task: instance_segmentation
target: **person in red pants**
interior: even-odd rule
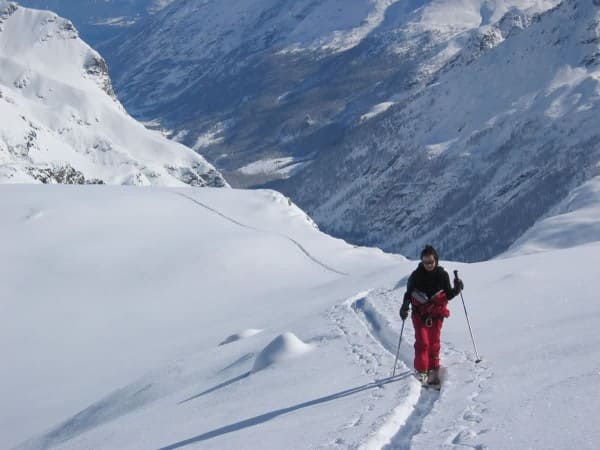
[[[439,263],[438,253],[431,245],[427,245],[421,253],[421,261],[416,269],[410,276],[407,282],[407,287],[400,313],[401,319],[405,321],[412,305],[412,319],[415,331],[415,351],[414,366],[418,380],[424,385],[440,385],[439,377],[440,359],[439,360],[441,331],[444,319],[449,317],[450,313],[447,307],[448,301],[455,297],[464,287],[464,283],[456,277],[452,288],[449,275]]]

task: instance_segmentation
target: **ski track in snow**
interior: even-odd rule
[[[371,337],[352,309],[352,303],[367,294],[363,293],[333,307],[328,318],[335,324],[341,335],[348,345],[348,351],[353,359],[362,367],[363,374],[368,375],[383,385],[393,381],[406,379],[412,380],[411,372],[405,367],[399,371],[394,379],[390,378],[389,369],[392,365],[389,354],[381,350],[379,342]],[[335,431],[340,435],[344,435],[350,430],[365,423],[371,424],[377,422],[387,421],[388,413],[382,418],[378,418],[376,409],[377,403],[384,395],[397,395],[406,402],[406,397],[414,397],[416,391],[412,383],[403,383],[393,392],[386,392],[381,389],[373,391],[365,401],[365,405],[359,413],[353,417],[340,429]],[[333,441],[322,447],[327,448],[360,448],[365,446],[356,442],[348,441],[343,437],[338,437]],[[383,422],[378,425],[383,426]]]
[[[489,384],[492,374],[486,362],[476,365],[473,358],[467,353],[456,349],[451,343],[443,342],[442,351],[443,372],[452,367],[451,375],[443,373],[444,385],[441,392],[423,389],[409,376],[409,388],[400,404],[376,423],[374,431],[360,447],[366,449],[403,450],[419,448],[471,449],[482,450],[487,446],[477,442],[477,437],[489,431],[484,426],[487,401],[485,397],[490,391]],[[364,373],[381,378],[382,370],[392,371],[399,335],[389,318],[394,316],[402,300],[400,290],[384,290],[380,289],[362,293],[351,298],[341,305],[336,306],[332,312],[331,317],[350,346],[350,351],[364,368]],[[404,377],[411,372],[413,352],[412,345],[407,343],[410,332],[405,325],[397,373]],[[459,414],[448,423],[440,422],[437,414],[444,406],[461,401]],[[375,351],[364,342],[364,337],[347,322],[349,313],[362,324],[367,335],[381,351]],[[375,408],[374,402],[368,402],[365,411],[353,421],[353,425],[361,423],[367,413]],[[376,400],[384,393],[375,393],[371,399]],[[445,425],[434,435],[440,424]],[[431,430],[428,422],[432,422]],[[344,446],[342,441],[337,444]]]
[[[263,230],[243,223],[233,218],[226,215],[206,204],[192,197],[182,193],[178,192],[175,194],[184,198],[194,203],[232,223],[241,227],[247,229],[261,233],[277,236],[287,240],[292,243],[306,256],[312,261],[318,265],[331,272],[343,276],[348,276],[349,274],[335,269],[322,262],[310,253],[305,247],[292,237],[284,234],[266,230]]]
[[[390,449],[409,449],[412,438],[421,432],[423,421],[432,410],[439,395],[437,391],[423,390],[415,380],[411,380],[415,390],[419,393],[415,400],[414,394],[408,400],[408,405],[404,404],[394,410],[389,418],[397,423],[396,432],[387,426],[385,439],[392,441],[392,448],[388,445],[381,447],[374,442],[375,445],[368,445],[364,447],[371,448],[375,447]],[[350,307],[354,314],[367,330],[369,334],[394,360],[398,341],[396,333],[391,327],[388,320],[375,309],[369,299],[370,294],[351,302]],[[398,361],[409,371],[410,363],[402,354]],[[403,417],[393,417],[403,413]],[[391,431],[393,435],[389,436]]]

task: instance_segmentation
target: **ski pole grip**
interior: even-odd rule
[[[460,278],[458,276],[458,270],[454,270],[455,279],[456,279]]]

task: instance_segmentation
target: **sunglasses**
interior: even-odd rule
[[[423,259],[422,262],[423,264],[428,266],[430,265],[434,265],[435,263],[435,259],[427,259],[429,260]]]

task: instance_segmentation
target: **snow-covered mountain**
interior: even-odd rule
[[[49,10],[69,19],[74,23],[84,40],[94,46],[98,43],[111,38],[126,28],[133,25],[147,16],[155,13],[174,0],[84,0],[20,0],[16,2],[29,8]]]
[[[119,186],[1,186],[0,191],[0,233],[5,236],[0,263],[0,399],[0,447],[8,449],[283,449],[508,449],[595,450],[600,442],[600,429],[594,419],[600,410],[600,303],[590,298],[590,280],[597,278],[600,265],[600,234],[588,233],[585,239],[564,221],[563,235],[575,237],[560,249],[472,264],[442,262],[448,271],[458,269],[465,283],[464,298],[483,363],[476,364],[460,298],[451,301],[451,317],[444,322],[442,362],[445,368],[441,393],[422,390],[410,373],[413,353],[413,325],[406,323],[396,379],[390,379],[401,324],[397,314],[407,276],[417,263],[372,249],[354,247],[320,233],[300,209],[275,192],[226,189],[142,189]],[[590,186],[572,193],[571,223],[582,222],[593,205],[600,205],[597,188]],[[541,233],[536,234],[538,248],[550,248]]]
[[[355,0],[351,2],[266,0],[201,3],[179,0],[136,26],[122,43],[114,41],[106,47],[119,96],[140,117],[157,120],[174,137],[206,155],[236,185],[257,185],[282,177],[284,181],[267,185],[283,191],[311,214],[324,230],[355,241],[413,255],[425,240],[437,242],[449,256],[466,260],[484,259],[507,249],[521,234],[577,186],[597,173],[598,137],[593,124],[597,119],[598,18],[600,10],[593,0],[538,1],[436,0],[413,2]]]
[[[427,81],[463,48],[468,47],[473,57],[478,56],[480,43],[489,40],[488,31],[499,31],[491,26],[504,19],[500,27],[506,35],[514,28],[526,26],[534,15],[555,5],[558,0],[494,1],[433,0],[413,2],[389,0],[254,0],[208,1],[178,0],[101,48],[108,60],[119,97],[135,115],[147,119],[158,119],[174,138],[200,150],[245,185],[288,175],[307,165],[316,154],[335,148],[347,130],[358,122],[382,112],[393,103],[392,99]],[[246,165],[264,160],[260,171]]]
[[[222,186],[227,185],[219,172],[202,157],[183,145],[167,140],[159,133],[149,130],[129,116],[114,95],[106,64],[100,55],[79,39],[78,34],[70,21],[61,18],[50,12],[22,8],[11,2],[0,0],[0,114],[0,182],[84,183],[108,183],[112,184]]]
[[[427,241],[434,242],[449,256],[469,260],[482,260],[506,250],[515,240],[578,186],[600,172],[600,6],[589,0],[566,0],[557,7],[539,16],[528,18],[513,10],[487,29],[486,33],[456,54],[426,86],[396,100],[389,109],[348,132],[335,148],[320,153],[311,165],[281,188],[305,208],[322,227],[330,232],[411,255]]]

